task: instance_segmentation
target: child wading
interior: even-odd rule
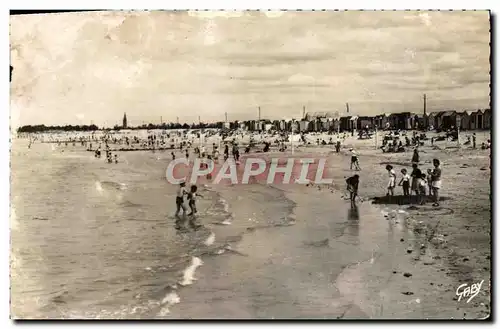
[[[396,174],[392,166],[391,165],[387,165],[386,168],[389,174],[389,180],[387,188],[387,196],[394,196],[394,189],[396,185]]]
[[[195,215],[197,212],[196,204],[197,192],[197,187],[196,185],[192,185],[188,194],[188,200],[191,211],[187,216],[191,216],[189,220],[189,224],[191,228],[196,229],[202,226],[197,224],[196,223],[196,219]]]
[[[175,215],[177,217],[176,222],[176,228],[179,229],[181,221],[179,217],[179,213],[182,208],[184,217],[186,214],[186,207],[184,204],[184,197],[187,193],[185,186],[185,182],[181,182],[178,191],[177,189],[176,200],[176,205],[177,209]]]
[[[434,206],[439,206],[439,191],[441,188],[442,183],[441,182],[441,178],[442,172],[440,166],[440,162],[437,158],[433,160],[434,169],[433,169],[431,174],[432,188],[432,192],[434,199],[433,207]]]
[[[358,192],[359,180],[359,175],[355,175],[346,179],[347,187],[347,189],[350,193],[350,197],[351,205],[355,204],[355,200],[357,196]]]
[[[399,184],[399,186],[402,186],[403,190],[403,194],[405,197],[409,197],[410,195],[410,175],[408,174],[406,169],[402,169],[401,172],[403,176]]]

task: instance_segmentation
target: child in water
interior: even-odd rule
[[[176,205],[177,209],[175,215],[177,217],[176,224],[176,228],[180,229],[180,219],[178,218],[180,210],[182,209],[183,211],[183,215],[187,214],[186,213],[186,208],[184,204],[184,195],[188,193],[187,192],[185,186],[185,182],[181,182],[178,191],[177,189],[176,200]]]
[[[188,194],[188,200],[191,211],[191,212],[187,215],[192,217],[189,220],[189,224],[191,228],[196,229],[200,227],[202,225],[197,225],[195,221],[196,220],[195,215],[197,212],[196,203],[196,199],[199,195],[197,193],[197,187],[196,185],[192,185]]]

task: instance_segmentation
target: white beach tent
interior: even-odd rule
[[[293,134],[295,135],[290,135],[288,136],[288,140],[286,141],[291,142],[293,141],[293,143],[298,144],[302,143],[301,135],[299,134]]]

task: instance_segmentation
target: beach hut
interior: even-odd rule
[[[437,116],[442,112],[432,112],[428,114],[427,120],[429,128],[431,127],[434,129],[436,129],[438,127]]]
[[[343,131],[349,131],[350,129],[351,120],[350,122],[351,116],[344,116],[340,118],[340,130]]]
[[[321,118],[321,129],[322,131],[326,131],[330,130],[330,126],[331,126],[332,119],[328,118]]]
[[[491,109],[485,109],[483,113],[483,129],[491,129]]]
[[[359,117],[357,116],[352,116],[349,120],[349,126],[348,130],[351,131],[357,129],[358,121]]]
[[[299,121],[299,131],[302,132],[307,132],[309,128],[309,121],[304,119]]]
[[[320,117],[316,117],[312,122],[311,120],[312,128],[311,126],[311,131],[317,132],[321,131],[321,119]]]
[[[277,126],[278,130],[283,131],[287,130],[287,128],[286,121],[284,120],[279,120],[278,127]]]
[[[451,128],[456,126],[456,124],[457,112],[453,110],[447,110],[449,111],[439,112],[439,113],[437,117],[437,125],[438,129],[443,130],[451,129]]]
[[[369,128],[372,128],[374,124],[374,119],[373,117],[365,116],[359,116],[357,120],[357,125],[356,129],[361,130],[361,129],[365,129],[368,125]]]
[[[465,131],[473,129],[472,121],[471,121],[473,114],[476,111],[469,110],[467,110],[465,111],[457,113],[460,115],[460,129]]]
[[[374,121],[374,125],[379,129],[385,129],[388,123],[390,124],[390,115],[389,113],[385,113],[383,114],[382,114],[375,116]]]
[[[482,129],[483,125],[483,111],[481,110],[478,110],[471,112],[469,116],[470,118],[470,128],[471,130]]]
[[[408,130],[413,128],[413,116],[415,115],[409,112],[401,112],[399,113],[392,113],[389,117],[390,122],[392,129]]]

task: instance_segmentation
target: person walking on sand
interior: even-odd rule
[[[417,146],[414,150],[412,158],[412,163],[417,164],[419,163],[419,155],[418,148]]]
[[[340,152],[341,144],[340,140],[337,140],[335,148],[336,149],[336,153],[339,153]]]
[[[396,174],[392,166],[391,165],[387,165],[386,168],[389,174],[389,180],[387,188],[387,192],[386,196],[394,196],[394,189],[396,185]]]
[[[359,179],[359,175],[355,174],[355,175],[346,179],[347,186],[347,190],[350,192],[350,196],[351,206],[355,204],[355,201],[358,194]]]
[[[357,152],[352,148],[350,148],[351,157],[350,170],[352,170],[354,165],[355,169],[355,170],[360,171],[361,169],[359,165],[359,161]]]
[[[431,179],[432,183],[433,197],[434,201],[433,206],[439,206],[439,192],[441,188],[442,183],[441,180],[442,171],[440,167],[440,161],[437,159],[433,159],[433,163],[434,167],[431,174],[432,178]]]
[[[410,175],[408,174],[406,169],[402,169],[401,172],[403,176],[402,177],[400,183],[399,181],[399,186],[402,186],[403,190],[403,194],[405,197],[409,197],[410,195]]]

